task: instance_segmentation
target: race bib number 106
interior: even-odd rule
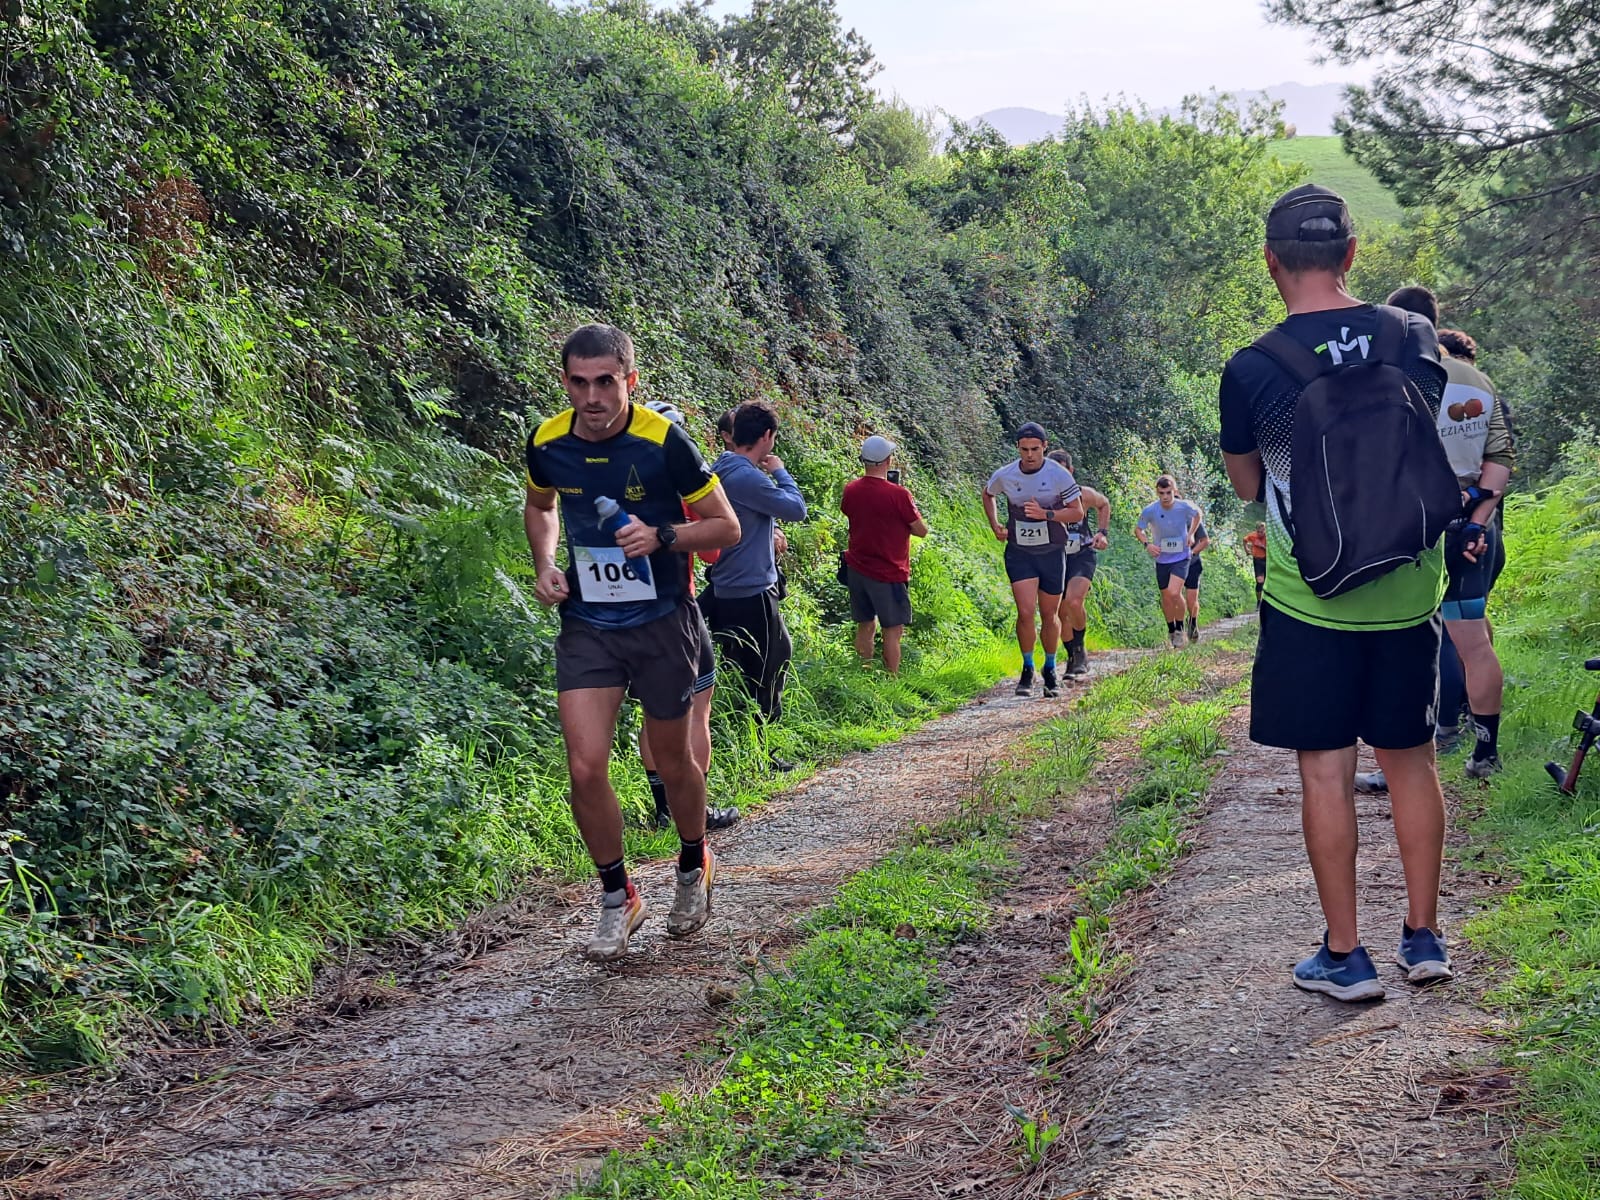
[[[648,582],[642,581],[620,547],[579,547],[574,547],[576,571],[582,600],[591,603],[628,603],[656,600],[657,593],[653,578]]]

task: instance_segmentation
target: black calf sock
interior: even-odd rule
[[[664,782],[661,776],[656,771],[647,771],[646,776],[648,785],[655,804],[656,812],[662,813],[670,811]]]
[[[1168,621],[1168,626],[1169,634],[1178,631],[1183,628],[1183,621]]]
[[[704,864],[704,837],[691,842],[686,840],[680,840],[680,851],[678,863],[679,872],[686,873],[702,868]]]
[[[1076,628],[1073,633],[1070,649],[1084,650],[1086,630],[1085,628]]]
[[[628,882],[628,877],[623,859],[619,859],[612,863],[599,865],[597,869],[603,888],[608,894],[626,890]]]
[[[1475,730],[1477,740],[1472,757],[1476,760],[1483,761],[1498,755],[1498,732],[1502,714],[1482,715],[1474,713],[1471,717]]]

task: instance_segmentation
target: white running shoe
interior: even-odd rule
[[[647,915],[646,908],[630,878],[621,904],[602,904],[599,919],[587,947],[586,956],[589,960],[597,962],[613,961],[626,955],[630,937],[644,921]]]
[[[1184,630],[1180,628],[1171,631],[1169,639],[1171,647],[1175,649],[1182,649],[1187,645]]]
[[[687,873],[680,871],[676,872],[676,887],[673,905],[667,919],[667,931],[670,936],[679,938],[687,936],[702,928],[709,918],[712,906],[712,891],[715,885],[716,857],[710,847],[705,847],[703,867]]]

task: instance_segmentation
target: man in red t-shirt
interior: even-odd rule
[[[892,675],[899,672],[902,633],[912,616],[908,587],[910,572],[910,536],[926,537],[929,529],[908,490],[890,479],[890,461],[896,446],[886,438],[876,435],[867,438],[861,449],[863,476],[845,485],[840,506],[849,522],[849,540],[845,560],[852,615],[857,624],[855,645],[863,664],[873,660],[875,631],[881,622],[884,666]]]

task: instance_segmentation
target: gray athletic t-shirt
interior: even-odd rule
[[[1179,562],[1191,556],[1188,535],[1190,523],[1201,514],[1189,501],[1180,498],[1175,501],[1170,509],[1163,509],[1159,501],[1153,502],[1143,510],[1138,522],[1138,528],[1147,530],[1159,552],[1156,562],[1165,564]]]
[[[1041,554],[1059,551],[1068,541],[1066,526],[1054,521],[1031,521],[1021,514],[1030,498],[1048,511],[1060,510],[1079,498],[1081,491],[1070,470],[1048,458],[1039,470],[1029,473],[1023,471],[1018,460],[997,469],[984,487],[987,495],[1005,499],[1007,506],[1008,545],[1027,552]]]

